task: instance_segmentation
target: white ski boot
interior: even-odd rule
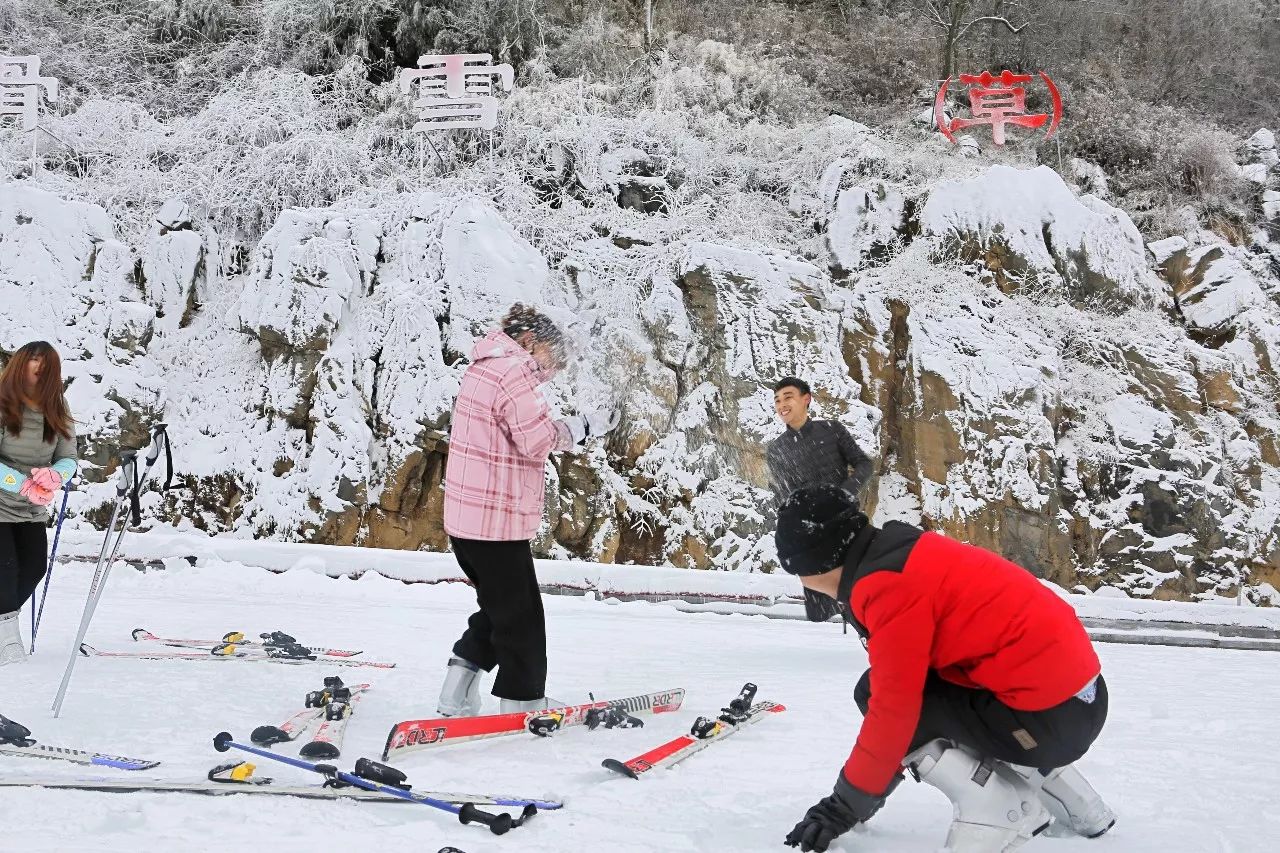
[[[438,714],[442,717],[475,716],[479,714],[481,707],[480,684],[481,668],[464,659],[455,656],[450,658],[445,680],[441,692],[437,708]]]
[[[19,612],[0,614],[0,666],[24,661],[27,657],[26,649],[22,639],[19,627]]]
[[[552,708],[564,708],[565,704],[553,699],[545,697],[533,700],[520,700],[500,699],[500,712],[504,714],[509,713],[521,713],[545,710]]]
[[[953,820],[945,843],[952,853],[1009,853],[1049,826],[1050,816],[1031,785],[1019,774],[1000,762],[981,759],[973,753],[939,738],[905,757],[904,765],[911,768],[918,779],[940,790],[953,803]]]
[[[1056,823],[1076,834],[1088,838],[1096,838],[1107,832],[1115,823],[1116,815],[1073,764],[1043,772],[1034,768],[1013,765],[1014,770],[1026,779],[1033,788],[1039,791],[1041,800],[1053,816]]]

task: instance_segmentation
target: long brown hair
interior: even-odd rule
[[[60,357],[52,345],[44,341],[34,341],[23,346],[13,353],[0,376],[0,425],[13,436],[19,435],[22,427],[24,406],[31,405],[40,410],[44,418],[44,441],[51,444],[58,435],[69,440],[71,436],[71,416],[64,400]],[[28,389],[26,379],[29,361],[41,357],[43,364],[41,374],[34,388]]]

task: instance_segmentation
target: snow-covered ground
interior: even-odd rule
[[[828,792],[859,725],[851,691],[866,662],[860,643],[837,627],[753,616],[684,613],[651,603],[609,604],[584,598],[547,596],[553,696],[567,700],[681,686],[688,688],[684,711],[650,718],[642,731],[570,731],[550,740],[511,738],[417,753],[400,763],[417,787],[563,797],[567,806],[501,838],[419,805],[0,789],[0,851],[309,851],[354,845],[387,853],[457,847],[465,851],[774,851],[806,808]],[[1041,837],[1024,848],[1030,853],[1169,851],[1236,853],[1273,850],[1280,826],[1274,791],[1280,752],[1274,733],[1280,686],[1273,653],[1100,644],[1112,696],[1111,721],[1082,766],[1121,816],[1115,831],[1098,841]],[[472,592],[460,584],[405,584],[371,573],[352,581],[300,570],[279,574],[212,560],[195,568],[174,559],[163,572],[114,571],[88,640],[103,649],[130,649],[132,627],[183,637],[281,629],[305,640],[365,649],[367,658],[398,661],[398,669],[370,674],[374,686],[351,723],[342,765],[361,755],[376,756],[392,722],[431,714],[448,650],[472,605]],[[162,760],[153,775],[196,780],[220,760],[209,739],[225,728],[244,740],[254,726],[283,721],[329,669],[241,662],[202,663],[81,660],[61,720],[51,720],[48,710],[87,588],[90,566],[59,565],[35,659],[0,671],[1,713],[26,723],[44,742]],[[687,728],[695,716],[718,709],[748,679],[760,685],[760,697],[786,702],[789,711],[640,783],[610,776],[598,766],[603,757],[629,757]],[[897,853],[932,853],[942,846],[950,807],[936,790],[910,783],[900,789],[870,826],[841,840],[833,850]],[[2,775],[81,775],[80,768],[0,757]],[[314,782],[308,773],[260,761],[258,772],[292,783]]]

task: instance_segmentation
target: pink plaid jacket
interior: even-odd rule
[[[552,450],[566,450],[573,446],[568,427],[550,416],[548,406],[537,387],[546,380],[533,357],[500,330],[493,330],[473,347],[472,363],[465,371],[453,411],[445,476],[444,527],[451,537],[491,541],[529,541],[536,535],[544,509],[545,463]]]

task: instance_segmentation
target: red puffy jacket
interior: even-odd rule
[[[851,607],[855,625],[866,640],[871,670],[871,700],[859,736],[843,771],[847,781],[867,793],[880,794],[900,768],[919,721],[925,680],[929,670],[958,685],[991,690],[1006,706],[1032,712],[1058,705],[1082,690],[1100,671],[1100,661],[1073,608],[1024,569],[991,552],[895,521],[882,528],[866,527],[850,548],[841,578],[840,598]]]

